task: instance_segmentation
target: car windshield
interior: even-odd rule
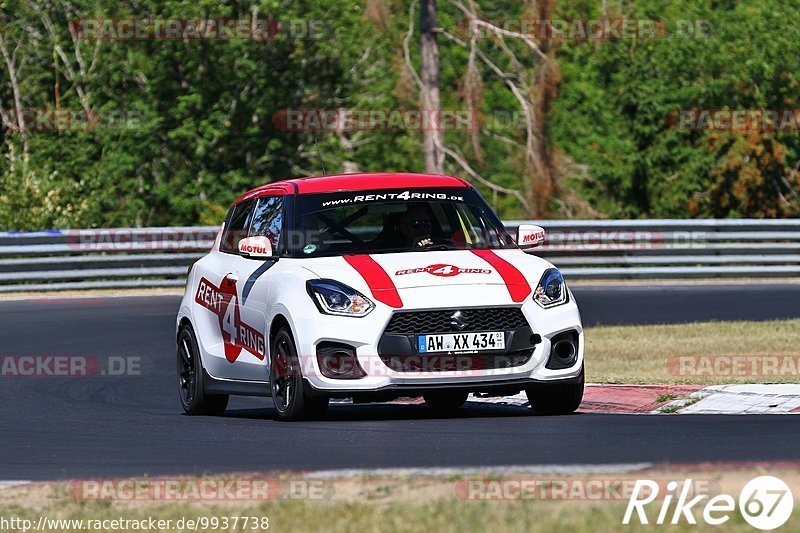
[[[303,195],[297,197],[296,228],[289,240],[290,254],[301,257],[313,257],[359,253],[425,252],[423,251],[513,248],[514,243],[502,224],[476,191],[459,187],[455,189],[372,191]]]

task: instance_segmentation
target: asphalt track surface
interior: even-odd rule
[[[711,284],[704,285],[693,282],[678,285],[668,284],[646,285],[610,285],[578,286],[571,288],[579,305],[585,326],[604,325],[664,324],[709,321],[753,320],[758,321],[800,317],[800,283],[765,284],[761,283]]]
[[[0,377],[0,480],[18,479],[33,480],[261,471],[401,467],[457,467],[537,465],[796,460],[800,417],[687,415],[667,416],[580,414],[560,417],[537,417],[526,408],[492,405],[469,406],[451,418],[435,418],[423,405],[333,405],[326,420],[288,424],[275,421],[270,399],[233,398],[225,418],[182,416],[176,390],[173,322],[179,299],[174,296],[143,297],[0,301],[0,355],[90,355],[102,360],[112,357],[141,357],[141,375],[76,377]],[[574,290],[587,323],[674,322],[713,319],[768,319],[800,316],[800,285],[748,286],[624,289],[581,287]]]

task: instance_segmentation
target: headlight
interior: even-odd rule
[[[543,308],[549,308],[567,303],[568,299],[568,291],[563,277],[557,268],[551,268],[545,271],[533,295],[533,300]]]
[[[375,303],[354,289],[331,279],[307,280],[307,291],[321,313],[342,316],[363,317],[370,313],[375,307]]]

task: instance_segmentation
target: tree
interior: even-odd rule
[[[444,140],[442,129],[439,78],[440,74],[438,46],[436,40],[437,16],[437,9],[436,0],[421,0],[420,7],[421,79],[421,110],[423,117],[423,151],[426,171],[431,173],[442,174],[444,170],[444,152],[443,148]]]

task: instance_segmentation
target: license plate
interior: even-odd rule
[[[504,332],[483,332],[481,333],[467,333],[445,334],[423,335],[418,336],[418,353],[429,353],[486,350],[505,350],[505,339]]]

